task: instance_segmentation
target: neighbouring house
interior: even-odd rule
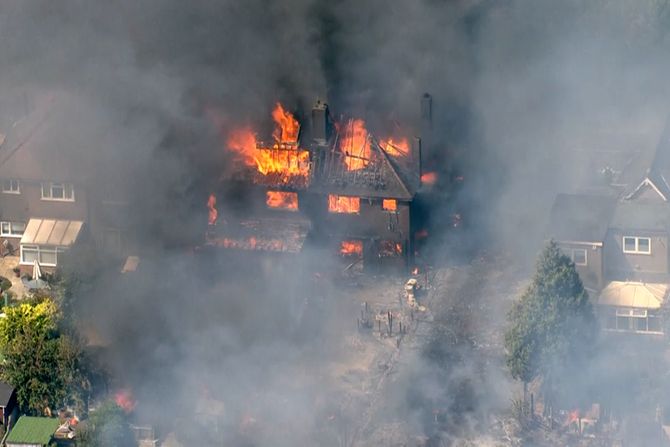
[[[10,421],[10,417],[13,417],[14,412],[17,407],[17,401],[16,392],[14,388],[10,385],[4,382],[0,381],[0,408],[2,411],[2,420],[1,422],[5,429],[6,430],[9,425]]]
[[[670,251],[668,247],[670,232],[670,188],[667,180],[670,169],[670,135],[667,130],[654,150],[637,154],[617,170],[611,170],[607,179],[608,187],[602,187],[597,191],[592,188],[585,193],[558,194],[552,207],[549,236],[556,241],[563,252],[573,260],[583,282],[596,304],[602,327],[605,331],[660,335],[664,333],[663,310],[667,303],[670,281]]]
[[[64,92],[47,93],[33,92],[21,107],[9,111],[0,109],[0,249],[2,253],[21,256],[21,265],[26,265],[26,258],[38,258],[47,267],[56,267],[57,251],[64,247],[41,229],[40,237],[52,238],[41,242],[23,240],[30,221],[42,221],[42,225],[52,222],[58,222],[53,228],[56,233],[64,225],[81,227],[82,222],[92,240],[102,251],[120,258],[127,256],[132,249],[130,233],[131,221],[128,210],[127,182],[120,180],[116,164],[123,163],[112,159],[108,152],[102,149],[113,145],[106,121],[95,116],[95,107],[81,99]]]
[[[5,443],[6,447],[44,447],[51,446],[55,439],[55,434],[61,424],[58,419],[54,418],[39,417],[21,416],[6,438]]]

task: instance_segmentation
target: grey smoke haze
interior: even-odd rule
[[[202,223],[204,198],[227,161],[213,131],[201,113],[204,106],[216,107],[228,122],[267,125],[269,107],[278,99],[304,115],[316,97],[328,99],[334,112],[364,116],[375,127],[394,119],[418,131],[419,97],[426,90],[434,96],[438,147],[463,155],[459,161],[467,179],[458,204],[473,229],[466,242],[513,249],[524,262],[534,257],[554,193],[571,189],[589,174],[583,163],[585,153],[619,144],[633,134],[636,144],[655,144],[668,112],[668,64],[670,9],[663,1],[598,0],[414,1],[295,0],[280,2],[252,1],[36,1],[4,0],[0,6],[0,96],[10,98],[34,91],[65,91],[83,106],[67,110],[60,140],[77,140],[76,148],[63,143],[53,150],[69,154],[84,150],[123,166],[118,173],[139,191],[136,211],[148,249],[173,245],[177,228],[196,228]],[[311,329],[315,341],[295,340],[287,327],[292,320],[291,289],[299,286],[301,273],[283,275],[281,293],[270,283],[248,289],[225,280],[202,279],[182,256],[171,251],[142,284],[107,284],[93,295],[84,297],[83,311],[114,344],[117,372],[134,385],[149,409],[187,405],[202,382],[209,382],[232,414],[261,413],[267,419],[286,417],[289,429],[277,439],[262,433],[257,445],[299,444],[325,432],[309,410],[322,393],[315,373],[294,379],[308,384],[299,389],[285,383],[297,370],[292,362],[338,354],[327,350],[339,330],[349,330],[349,314],[339,315],[324,329]],[[445,383],[430,363],[425,365],[426,396]],[[83,124],[95,130],[86,142],[74,138]],[[490,387],[507,382],[496,374],[480,379]],[[279,390],[263,400],[253,396],[256,389]],[[466,357],[456,375],[474,370]]]

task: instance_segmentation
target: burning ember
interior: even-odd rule
[[[436,183],[437,179],[437,173],[433,172],[428,172],[421,175],[421,182],[424,184],[430,185],[434,185]]]
[[[355,119],[349,121],[341,135],[339,146],[341,152],[346,155],[345,159],[345,163],[347,170],[352,171],[364,169],[368,164],[371,156],[370,141],[368,133],[365,126],[365,122],[360,119]]]
[[[210,195],[207,202],[207,207],[209,211],[208,216],[208,221],[209,225],[215,225],[217,221],[218,217],[218,212],[216,208],[216,198],[214,194],[210,194]]]
[[[119,391],[114,395],[114,399],[115,403],[127,413],[131,413],[136,406],[137,402],[132,395],[131,391],[127,389],[124,389]]]
[[[290,210],[294,211],[298,210],[298,194],[294,192],[271,191],[267,191],[266,196],[266,203],[268,207],[273,208],[277,208]]]
[[[420,272],[418,267],[414,267],[411,272],[412,275],[418,275]]]
[[[382,209],[386,211],[397,211],[397,201],[394,199],[383,199],[382,205]]]
[[[380,141],[380,145],[383,150],[389,155],[395,157],[406,157],[410,153],[410,149],[408,141],[405,137],[401,139],[396,141],[392,139],[388,139],[387,141]]]
[[[334,213],[347,213],[351,214],[360,212],[360,197],[353,197],[333,195],[331,194],[328,199],[328,208],[329,212]]]
[[[362,241],[352,240],[347,241],[342,241],[340,249],[340,254],[344,256],[354,256],[361,257],[363,250],[363,245]]]
[[[272,136],[276,142],[269,146],[259,142],[256,135],[251,128],[247,127],[234,130],[229,134],[227,145],[230,149],[242,155],[245,164],[256,168],[258,172],[264,176],[271,176],[280,183],[288,183],[297,179],[306,184],[309,173],[309,151],[299,149],[297,141],[300,127],[298,122],[293,115],[286,111],[278,102],[272,114],[276,126]]]

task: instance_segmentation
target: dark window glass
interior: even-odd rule
[[[630,330],[631,326],[630,322],[631,318],[629,317],[624,317],[618,316],[617,319],[617,329],[620,330]]]
[[[648,238],[638,238],[638,251],[644,253],[649,253],[650,251],[650,239]]]
[[[635,238],[631,237],[625,237],[624,240],[624,250],[627,251],[635,251],[636,247]]]
[[[586,254],[586,250],[582,249],[576,249],[574,250],[573,251],[573,262],[577,265],[586,265],[587,261]]]
[[[663,331],[662,326],[662,320],[660,317],[656,316],[649,316],[648,321],[648,330],[650,331],[657,332],[661,332]]]
[[[645,318],[635,318],[635,330],[640,331],[647,331],[647,319]]]

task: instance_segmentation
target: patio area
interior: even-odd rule
[[[0,258],[0,275],[6,278],[11,281],[12,285],[10,291],[14,293],[18,299],[22,298],[26,291],[24,286],[20,278],[15,275],[13,269],[19,265],[19,256],[5,256]]]

